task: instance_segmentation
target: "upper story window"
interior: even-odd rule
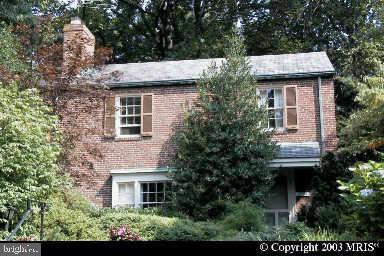
[[[262,88],[258,89],[261,100],[262,105],[266,106],[268,113],[268,128],[273,129],[280,129],[284,128],[289,129],[298,129],[297,97],[297,86],[293,85],[286,85],[288,86],[273,88]]]
[[[282,128],[284,125],[284,121],[283,116],[284,111],[283,102],[284,102],[283,95],[283,89],[281,88],[269,88],[265,89],[261,89],[259,90],[261,99],[261,103],[267,107],[268,111],[268,128]]]
[[[119,135],[139,135],[141,130],[141,96],[129,96],[125,97],[119,97],[118,116],[118,125],[117,130]]]

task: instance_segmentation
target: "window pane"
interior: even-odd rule
[[[157,202],[164,202],[164,193],[158,193],[157,196]]]
[[[127,124],[134,124],[134,117],[128,117],[127,120]]]
[[[132,115],[133,113],[133,109],[135,108],[131,107],[128,107],[128,115]]]
[[[272,89],[268,89],[268,98],[274,98],[274,90]]]
[[[275,94],[274,99],[275,97],[274,107],[277,108],[281,108],[283,107],[283,103],[282,90],[280,89],[275,89]]]
[[[275,126],[275,119],[271,119],[273,118],[269,119],[269,128],[275,128],[276,124]]]
[[[142,192],[147,192],[148,190],[148,184],[147,183],[143,183],[141,184],[142,190]]]
[[[137,115],[141,113],[141,107],[140,106],[136,106],[135,109],[135,114],[137,114]]]
[[[156,192],[156,183],[149,183],[149,192]]]
[[[157,183],[157,192],[163,192],[164,190],[164,183]]]
[[[272,99],[271,97],[268,101],[268,107],[270,108],[274,108],[275,104],[273,97]]]
[[[127,100],[127,105],[133,105],[134,101],[134,98],[132,97],[128,97]]]
[[[267,91],[265,90],[260,90],[260,95],[261,105],[265,105],[267,102]]]
[[[134,102],[135,105],[141,105],[141,97],[135,97]]]
[[[274,212],[266,212],[265,215],[265,221],[267,226],[273,226],[271,227],[275,226],[275,216]]]
[[[275,122],[276,128],[280,128],[283,127],[283,119],[275,119]]]
[[[280,110],[275,110],[274,118],[277,119],[282,119],[283,117],[283,110],[282,109]]]
[[[135,117],[134,120],[134,124],[140,124],[141,122],[141,117]]]
[[[126,104],[126,98],[120,98],[120,106],[125,106]]]
[[[121,107],[121,115],[126,115],[126,107]]]
[[[121,125],[123,125],[127,124],[127,118],[126,117],[122,117],[120,121]]]
[[[148,194],[149,196],[149,202],[156,202],[156,194],[154,193],[150,193]]]
[[[136,126],[138,127],[121,127],[120,133],[122,134],[120,135],[133,135],[140,134],[140,126]]]
[[[143,195],[143,202],[148,202],[148,195],[149,194],[145,193]]]
[[[287,212],[279,212],[278,215],[278,225],[281,226],[287,225],[289,221],[289,213]]]

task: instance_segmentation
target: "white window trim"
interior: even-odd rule
[[[152,172],[130,172],[128,171],[123,173],[120,169],[119,172],[111,171],[112,179],[112,207],[119,207],[118,196],[119,196],[118,191],[118,183],[127,183],[131,182],[134,183],[134,208],[141,208],[141,183],[148,182],[162,182],[171,181],[171,179],[167,176],[167,172],[163,171],[160,171],[156,169],[152,169]]]
[[[283,125],[282,127],[272,128],[269,127],[269,117],[268,120],[268,128],[264,128],[264,131],[268,131],[270,132],[275,131],[280,132],[284,132],[287,130],[284,123],[284,119],[285,112],[284,114],[285,104],[285,93],[284,86],[272,86],[264,85],[259,87],[255,90],[257,90],[257,94],[260,98],[260,90],[277,89],[283,90],[282,91],[282,108],[281,108],[283,112]],[[267,107],[267,112],[270,108]]]
[[[139,94],[126,94],[122,95],[119,95],[115,97],[115,110],[116,108],[115,115],[115,125],[116,137],[114,138],[141,138],[142,136],[141,134],[123,135],[121,135],[120,113],[120,100],[121,98],[132,97],[140,97],[141,99],[141,95]],[[142,119],[140,125],[141,128],[142,123]]]

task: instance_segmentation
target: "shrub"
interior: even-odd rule
[[[74,190],[64,189],[57,192],[47,200],[47,204],[48,208],[45,216],[44,227],[44,240],[107,240],[107,229],[101,230],[99,227],[97,218],[92,217],[93,211],[95,210],[88,202],[87,206],[87,200]],[[38,214],[34,214],[26,223],[21,230],[22,235],[34,235],[39,238],[39,233],[40,219]]]
[[[111,227],[109,233],[110,240],[115,241],[136,241],[140,240],[140,239],[139,235],[134,232],[126,225],[123,225],[119,227]]]
[[[380,163],[371,161],[361,164],[357,164],[354,168],[350,168],[353,174],[353,178],[347,182],[339,181],[341,185],[340,189],[346,192],[343,196],[352,208],[352,214],[345,218],[350,226],[351,225],[359,234],[362,234],[369,238],[377,238],[381,239],[384,238],[384,217],[383,213],[384,205],[384,162]]]
[[[220,227],[208,222],[194,222],[190,220],[173,217],[164,217],[156,215],[153,210],[121,208],[122,209],[103,209],[98,212],[99,220],[102,229],[107,229],[111,226],[115,226],[128,225],[135,233],[140,234],[140,238],[143,240],[208,240],[218,235],[221,231]]]
[[[220,223],[227,229],[231,229],[239,231],[252,232],[250,231],[256,232],[264,230],[265,226],[264,221],[264,213],[263,209],[247,201],[242,201],[242,202],[231,204],[229,207],[229,212]]]

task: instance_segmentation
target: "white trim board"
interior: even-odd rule
[[[310,167],[319,166],[320,162],[320,158],[281,158],[277,159],[271,160],[268,166],[271,167]]]

